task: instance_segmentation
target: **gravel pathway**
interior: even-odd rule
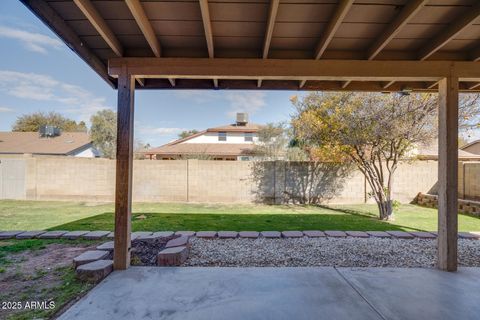
[[[434,267],[436,262],[436,240],[427,240],[413,239],[409,240],[370,238],[366,239],[352,238],[335,239],[331,238],[303,238],[293,239],[267,239],[263,238],[253,239],[209,239],[191,238],[192,247],[190,256],[184,265],[189,266],[222,266],[243,267],[266,266],[327,266],[350,267]],[[480,266],[480,241],[459,239],[459,266]]]

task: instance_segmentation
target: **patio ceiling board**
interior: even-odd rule
[[[89,0],[109,28],[123,50],[123,57],[154,57],[155,47],[151,50],[152,35],[144,36],[126,2],[136,1],[143,10],[154,37],[161,46],[161,57],[180,57],[201,58],[212,57],[208,50],[212,51],[214,42],[214,58],[238,58],[263,59],[268,34],[270,36],[267,59],[314,59],[316,51],[322,54],[320,59],[347,60],[419,60],[419,50],[429,51],[427,60],[479,61],[480,57],[480,19],[478,15],[478,1],[472,0],[382,0],[342,0],[291,0],[279,1],[274,23],[268,21],[274,1],[226,0],[209,0],[207,4],[210,18],[210,35],[206,36],[200,0],[177,1],[147,0],[125,1]],[[81,56],[84,60],[93,61],[88,57],[96,57],[96,72],[103,72],[102,77],[116,86],[116,80],[109,78],[105,67],[100,68],[98,62],[106,66],[109,60],[119,55],[91,23],[73,1],[57,0],[21,0],[28,5],[33,3],[47,6],[60,17],[76,36],[76,47],[83,47]],[[335,79],[329,87],[347,86],[351,90],[366,88],[362,81],[376,81],[381,84],[368,85],[392,92],[396,87],[391,80],[353,79]],[[250,82],[237,80],[227,85],[218,84],[219,88],[241,89],[251,87]],[[480,90],[475,79],[459,85],[461,90]],[[319,85],[307,85],[301,78],[293,89],[298,89],[313,90]],[[417,86],[423,81],[412,81],[412,90],[422,90],[436,80],[422,80],[428,85]],[[350,3],[350,7],[341,14],[341,21],[334,22],[343,3]],[[144,79],[145,88],[151,88],[156,83],[163,89],[163,82]],[[263,86],[263,79],[257,78],[252,84],[268,89],[276,86]],[[330,26],[335,26],[333,34],[328,32]],[[182,88],[178,84],[185,81],[176,80],[176,88]],[[214,88],[212,79],[206,79],[212,83],[207,88]],[[232,87],[233,83],[245,87]],[[42,18],[46,23],[51,25],[48,19]],[[173,78],[169,83],[171,88],[174,83]],[[206,38],[213,43],[209,47]],[[406,79],[399,79],[402,84]]]

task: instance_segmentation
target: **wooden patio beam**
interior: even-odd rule
[[[150,47],[156,57],[161,57],[161,46],[157,38],[149,20],[139,0],[125,0],[128,7],[133,16],[142,32]],[[137,78],[137,80],[141,86],[144,86],[144,82],[141,78]],[[172,81],[168,80],[172,83]],[[174,84],[171,85],[174,86]]]
[[[450,76],[439,81],[439,117],[438,160],[438,180],[439,184],[438,199],[438,268],[445,271],[457,271],[458,223],[458,115],[459,91],[458,78],[454,76]]]
[[[210,17],[208,0],[199,0],[204,30],[207,46],[208,54],[210,58],[214,58],[214,47],[213,36]],[[218,86],[218,79],[213,79],[213,83],[215,88],[219,87]]]
[[[480,82],[478,83],[476,83],[468,87],[469,90],[473,90],[480,87]]]
[[[114,52],[119,57],[123,56],[123,48],[119,41],[105,21],[101,16],[96,9],[89,0],[74,0],[74,2],[77,6],[82,12],[92,25],[105,41]]]
[[[263,49],[262,58],[267,60],[270,47],[270,45],[274,29],[274,27],[280,1],[278,0],[271,0],[269,10],[266,31],[265,29],[265,34],[263,46]]]
[[[146,78],[216,79],[271,80],[298,80],[365,81],[425,81],[435,82],[447,76],[452,72],[463,81],[475,82],[480,81],[480,69],[477,62],[427,61],[347,60],[265,59],[191,58],[111,58],[109,62],[109,74],[115,77],[119,75],[122,65],[126,64],[133,75]]]
[[[142,32],[150,47],[156,57],[161,57],[161,47],[159,42],[157,38],[146,14],[141,3],[137,0],[125,0],[125,1],[137,24]]]
[[[407,2],[407,3],[400,12],[376,40],[373,44],[368,50],[367,57],[368,60],[373,60],[388,44],[401,30],[424,6],[429,0],[416,0]]]
[[[317,60],[319,60],[327,48],[341,24],[350,9],[353,4],[354,0],[340,0],[340,1],[335,10],[332,17],[323,33],[321,38],[316,47],[314,58]],[[303,88],[307,80],[303,78],[299,83],[299,88]]]
[[[207,46],[209,57],[212,58],[214,57],[214,51],[213,36],[212,32],[210,16],[209,12],[208,1],[206,0],[199,0],[204,30]]]
[[[326,28],[326,29],[317,45],[315,53],[315,59],[319,60],[327,48],[346,15],[353,4],[354,0],[340,0],[340,1],[333,15]]]
[[[467,13],[461,17],[457,19],[450,25],[444,30],[443,30],[435,37],[431,40],[419,50],[419,60],[424,60],[428,58],[463,31],[466,28],[472,24],[480,15],[480,2],[469,9]]]
[[[118,96],[117,119],[117,141],[116,164],[115,205],[114,255],[114,268],[117,270],[124,270],[128,268],[130,264],[131,234],[131,219],[132,185],[133,152],[134,130],[134,96],[135,84],[134,76],[129,73],[127,67],[124,65],[118,78]]]
[[[381,87],[384,89],[387,89],[392,86],[395,82],[396,81],[390,81],[386,83],[383,83],[385,84]]]
[[[269,10],[266,27],[263,47],[262,58],[267,60],[269,51],[274,28],[276,18],[278,10],[280,0],[271,0]],[[258,87],[261,87],[262,83],[262,79],[258,79],[257,82]]]

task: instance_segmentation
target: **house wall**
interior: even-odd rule
[[[80,151],[72,155],[75,157],[94,158],[99,156],[99,152],[94,148],[93,147],[89,147],[89,148]]]
[[[252,144],[252,142],[247,142],[244,138],[246,133],[240,132],[227,132],[227,141],[218,141],[218,132],[206,132],[206,133],[197,137],[187,140],[182,143],[217,143],[221,144],[230,143],[241,144],[243,143],[248,144]],[[257,141],[258,139],[254,133],[253,141]]]
[[[318,197],[323,203],[362,203],[369,200],[367,195],[370,190],[362,174],[355,170],[346,174],[322,164],[315,168],[319,173],[316,180],[312,180],[308,162],[285,162],[219,161],[196,160],[152,161],[135,160],[133,168],[133,200],[144,202],[168,201],[175,202],[231,202],[246,203],[260,201],[271,203],[300,202],[305,198]],[[113,201],[115,189],[115,161],[102,158],[48,157],[13,158],[0,158],[1,166],[0,184],[2,185],[1,199],[58,200],[93,201]],[[395,198],[402,202],[411,202],[418,193],[435,193],[437,177],[437,161],[419,161],[400,164],[395,176],[394,187]],[[462,174],[463,197],[478,197],[480,193],[480,163],[474,166],[467,164],[466,175]]]

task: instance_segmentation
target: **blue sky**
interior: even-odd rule
[[[97,111],[106,108],[116,110],[116,91],[109,86],[62,42],[25,7],[18,0],[0,0],[0,7],[0,94],[0,131],[9,131],[16,118],[20,115],[37,111],[56,111],[71,119],[88,121],[91,115]],[[251,122],[261,123],[287,121],[293,111],[289,98],[297,92],[279,91],[162,91],[145,91],[137,90],[135,105],[135,138],[154,146],[163,144],[176,138],[178,133],[185,129],[201,129],[233,122],[235,112],[249,112]]]

